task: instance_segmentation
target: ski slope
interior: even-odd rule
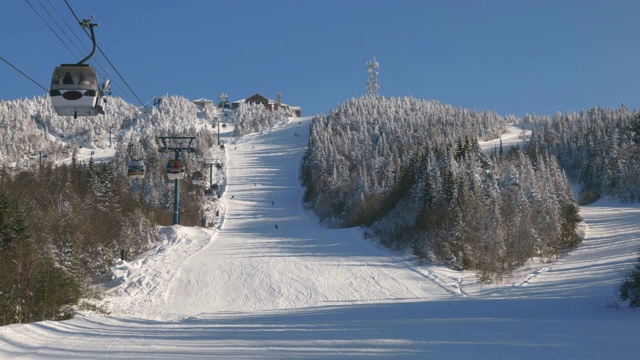
[[[581,209],[587,226],[585,242],[553,263],[529,263],[500,284],[478,285],[474,273],[453,271],[433,264],[420,264],[410,256],[394,253],[362,238],[360,229],[326,229],[301,204],[304,190],[298,184],[298,169],[308,138],[308,117],[291,121],[262,134],[251,134],[226,146],[228,180],[223,198],[224,222],[218,230],[175,226],[161,229],[165,239],[157,248],[130,262],[118,262],[115,266],[116,275],[101,303],[111,314],[84,313],[69,321],[7,326],[0,328],[0,358],[34,359],[291,358],[319,359],[361,357],[435,359],[594,359],[631,358],[640,353],[640,315],[617,303],[615,292],[624,272],[634,260],[639,241],[640,207],[601,202]]]

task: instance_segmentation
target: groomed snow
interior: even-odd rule
[[[228,181],[223,199],[225,212],[222,228],[214,230],[176,226],[162,229],[166,241],[134,261],[116,263],[116,276],[101,304],[112,314],[84,313],[69,321],[7,326],[0,328],[0,358],[47,359],[274,358],[350,358],[354,357],[458,359],[595,359],[634,358],[640,351],[640,314],[617,302],[615,293],[624,272],[636,257],[640,219],[640,207],[601,202],[581,209],[588,227],[585,242],[553,263],[530,263],[501,284],[478,285],[474,273],[453,271],[433,264],[420,264],[409,256],[395,254],[362,238],[360,229],[326,229],[301,204],[303,191],[298,182],[299,165],[307,142],[309,118],[295,119],[261,135],[252,134],[226,146]]]

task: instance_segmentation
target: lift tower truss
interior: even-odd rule
[[[168,152],[173,151],[175,156],[174,160],[180,160],[182,152],[185,151],[191,153],[195,153],[195,148],[191,146],[192,142],[196,138],[192,136],[161,136],[157,138],[161,141],[162,145],[159,149],[160,152]],[[179,179],[175,179],[174,182],[175,187],[174,202],[173,224],[175,225],[180,223],[179,209],[180,195],[180,190]]]

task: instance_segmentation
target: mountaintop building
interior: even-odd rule
[[[272,111],[276,110],[280,108],[293,111],[296,117],[301,117],[301,107],[297,106],[292,106],[282,103],[281,98],[281,93],[277,94],[276,100],[272,100],[267,98],[259,93],[255,93],[255,94],[247,98],[232,102],[232,109],[237,109],[241,104],[246,103],[261,104],[265,106],[268,110]]]

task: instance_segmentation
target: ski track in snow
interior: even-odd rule
[[[226,145],[228,177],[221,205],[225,210],[223,223],[216,231],[198,228],[170,227],[164,229],[167,239],[176,239],[162,245],[129,264],[119,263],[116,267],[118,278],[104,304],[112,315],[159,320],[177,320],[199,316],[203,314],[266,311],[346,304],[446,299],[465,295],[459,280],[436,275],[428,269],[419,269],[414,259],[395,255],[390,251],[363,239],[360,229],[328,229],[318,223],[315,216],[304,209],[301,201],[304,190],[299,184],[299,167],[308,139],[308,118],[283,124],[261,134],[250,134]]]
[[[308,139],[308,119],[303,119],[299,124],[295,121],[263,133],[245,136],[228,148],[228,183],[223,200],[226,204],[225,221],[214,241],[192,257],[181,269],[177,279],[169,288],[164,307],[174,313],[189,316],[210,313],[243,312],[273,310],[342,304],[448,297],[453,292],[435,281],[427,281],[410,268],[404,260],[389,257],[389,253],[362,239],[360,231],[355,229],[327,229],[318,224],[316,218],[305,211],[301,203],[304,189],[299,186],[299,165]],[[316,232],[325,232],[327,236],[309,237],[309,228]]]

